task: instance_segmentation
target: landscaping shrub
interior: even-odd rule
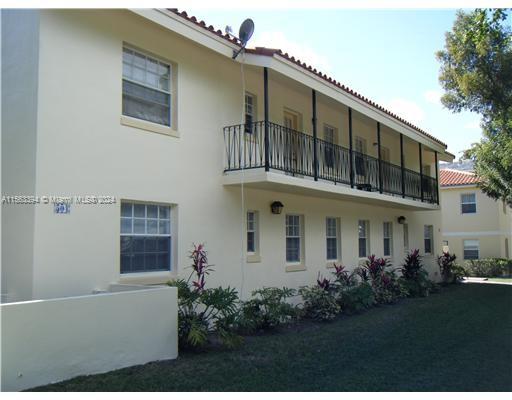
[[[341,287],[337,293],[337,301],[344,313],[351,314],[358,313],[373,306],[376,302],[374,292],[371,285],[367,282],[362,282],[353,286],[349,286]]]
[[[178,334],[180,347],[199,348],[207,344],[209,335],[216,335],[223,344],[228,347],[235,347],[241,343],[242,339],[236,332],[236,324],[239,300],[237,290],[230,288],[205,288],[206,283],[205,278],[212,270],[207,258],[207,254],[203,244],[194,247],[190,255],[192,262],[192,273],[187,280],[179,279],[168,282],[169,286],[178,287]]]
[[[431,291],[435,290],[434,285],[428,278],[428,272],[423,267],[422,258],[419,254],[419,250],[415,249],[407,254],[404,260],[401,270],[402,275],[401,282],[411,297],[421,296],[423,297],[428,296]]]
[[[471,260],[466,262],[465,267],[468,276],[477,277],[495,277],[508,276],[512,275],[512,260],[503,259],[499,258],[486,258],[488,259]]]
[[[332,320],[341,312],[341,308],[330,290],[317,285],[312,287],[304,287],[299,290],[299,294],[303,297],[304,303],[304,315],[309,318],[320,321],[328,321]]]
[[[243,303],[241,309],[238,324],[241,331],[249,333],[262,329],[274,328],[280,325],[291,321],[299,316],[299,309],[286,301],[297,294],[294,289],[286,288],[266,287],[268,288],[259,289],[252,292],[253,298]]]
[[[390,304],[396,302],[399,298],[406,297],[408,293],[407,289],[397,277],[394,270],[386,270],[390,265],[389,260],[382,258],[378,258],[374,255],[370,255],[363,265],[356,270],[362,282],[368,282],[373,289],[376,303],[381,304]]]
[[[466,273],[463,267],[455,263],[456,255],[448,252],[443,252],[442,256],[439,256],[437,261],[440,268],[441,275],[444,283],[456,283],[462,279],[466,274]]]
[[[348,272],[344,266],[340,264],[341,265],[334,264],[334,271],[333,273],[335,277],[335,285],[343,287],[349,287],[354,286],[358,284],[357,275],[357,271]]]

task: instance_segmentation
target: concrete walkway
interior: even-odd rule
[[[462,283],[471,283],[490,284],[491,284],[512,285],[512,281],[510,282],[505,282],[495,281],[489,280],[493,278],[485,278],[469,277],[465,277]]]

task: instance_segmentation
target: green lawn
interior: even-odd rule
[[[178,360],[151,363],[104,374],[75,378],[65,382],[39,388],[35,390],[70,391],[512,391],[512,286],[502,285],[464,284],[445,288],[427,298],[405,300],[396,305],[378,307],[356,316],[343,316],[331,323],[306,323],[274,333],[248,337],[242,348],[236,351],[218,350],[201,353],[182,353]]]

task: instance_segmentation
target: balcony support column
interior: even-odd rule
[[[377,122],[377,135],[378,155],[378,168],[379,188],[379,193],[383,194],[383,176],[382,165],[381,144],[381,137],[380,122]]]
[[[400,133],[400,150],[401,170],[401,183],[402,193],[402,197],[405,198],[405,175],[404,156],[403,139],[403,135],[404,134]]]
[[[420,182],[421,200],[423,203],[424,199],[424,195],[423,178],[423,166],[422,149],[422,145],[421,143],[417,143],[419,144],[419,166]]]
[[[354,188],[354,169],[353,148],[353,142],[352,121],[352,110],[349,106],[348,111],[348,121],[349,127],[348,125],[349,133],[349,146],[350,168],[350,182],[351,188]]]
[[[263,76],[264,80],[264,147],[265,167],[265,171],[268,172],[270,168],[269,149],[269,109],[268,86],[268,71],[267,67],[264,67],[263,72],[264,72]]]
[[[434,152],[435,158],[435,167],[436,185],[436,197],[437,201],[436,202],[438,206],[440,204],[439,191],[439,180],[438,161],[438,155],[437,151]]]
[[[313,88],[312,93],[312,122],[313,144],[313,164],[314,180],[317,181],[318,179],[318,164],[317,141],[317,111],[316,96],[316,92]]]

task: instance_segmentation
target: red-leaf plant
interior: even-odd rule
[[[330,289],[331,284],[330,280],[326,278],[321,276],[320,272],[319,271],[317,281],[317,285],[321,288],[327,291]]]
[[[366,269],[369,275],[372,280],[376,280],[382,276],[385,269],[390,263],[384,258],[377,258],[373,253],[365,262],[362,267],[362,268]]]
[[[339,264],[334,263],[333,265],[334,269],[333,273],[336,279],[337,283],[343,286],[351,286],[355,284],[355,280],[354,278],[355,272],[351,272],[347,271],[346,267],[341,264],[337,265]]]
[[[196,245],[194,243],[193,247],[194,247],[190,254],[190,258],[192,259],[192,272],[189,279],[195,274],[195,280],[191,281],[193,286],[197,292],[202,292],[205,288],[205,275],[209,275],[210,271],[213,271],[212,265],[208,264],[207,252],[204,248],[204,244],[200,244]]]

